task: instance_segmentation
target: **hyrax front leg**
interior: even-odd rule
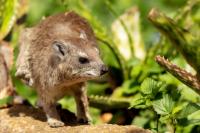
[[[60,127],[64,126],[64,124],[61,120],[59,115],[56,109],[56,103],[44,103],[43,101],[42,105],[43,109],[46,114],[47,118],[47,123],[48,121],[49,126],[54,127]]]
[[[78,87],[74,93],[75,101],[76,101],[77,115],[78,122],[86,124],[89,124],[91,120],[91,118],[89,114],[88,103],[87,94],[85,85],[82,85],[79,89]]]
[[[21,32],[19,41],[20,43],[20,51],[17,59],[16,66],[17,70],[15,74],[18,78],[19,77],[25,81],[28,85],[32,86],[33,84],[33,80],[31,75],[29,61],[30,57],[29,52],[29,48],[31,44],[32,40],[33,39],[35,35],[34,32],[37,30],[33,28],[27,28]]]

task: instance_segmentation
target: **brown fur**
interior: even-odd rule
[[[26,29],[22,32],[20,40],[20,52],[17,61],[17,71],[15,75],[26,81],[25,82],[35,88],[38,94],[40,107],[42,106],[47,115],[49,125],[53,127],[57,127],[65,125],[60,121],[60,119],[55,107],[57,101],[67,94],[70,94],[74,96],[76,101],[77,107],[77,115],[78,119],[84,122],[89,122],[88,106],[87,95],[86,97],[85,81],[96,78],[104,74],[107,70],[100,58],[99,53],[94,34],[91,28],[85,19],[73,12],[69,12],[51,16],[42,21],[36,26],[32,28]]]

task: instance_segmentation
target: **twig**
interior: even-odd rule
[[[157,63],[161,66],[167,71],[177,78],[179,80],[185,84],[190,87],[200,95],[200,82],[197,77],[198,76],[193,75],[185,70],[183,69],[182,69],[174,64],[173,64],[163,57],[159,56],[155,56],[157,57],[155,59]]]

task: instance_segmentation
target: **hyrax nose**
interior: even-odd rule
[[[100,71],[100,75],[103,75],[108,72],[108,67],[104,65],[102,65]]]

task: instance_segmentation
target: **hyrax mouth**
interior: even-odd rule
[[[104,65],[102,65],[101,68],[100,72],[100,76],[101,76],[107,73],[108,71],[108,67]]]
[[[107,66],[104,65],[104,64],[99,66],[101,67],[97,69],[95,69],[89,70],[85,72],[86,75],[90,77],[97,77],[95,78],[102,76],[108,72],[108,70]]]

